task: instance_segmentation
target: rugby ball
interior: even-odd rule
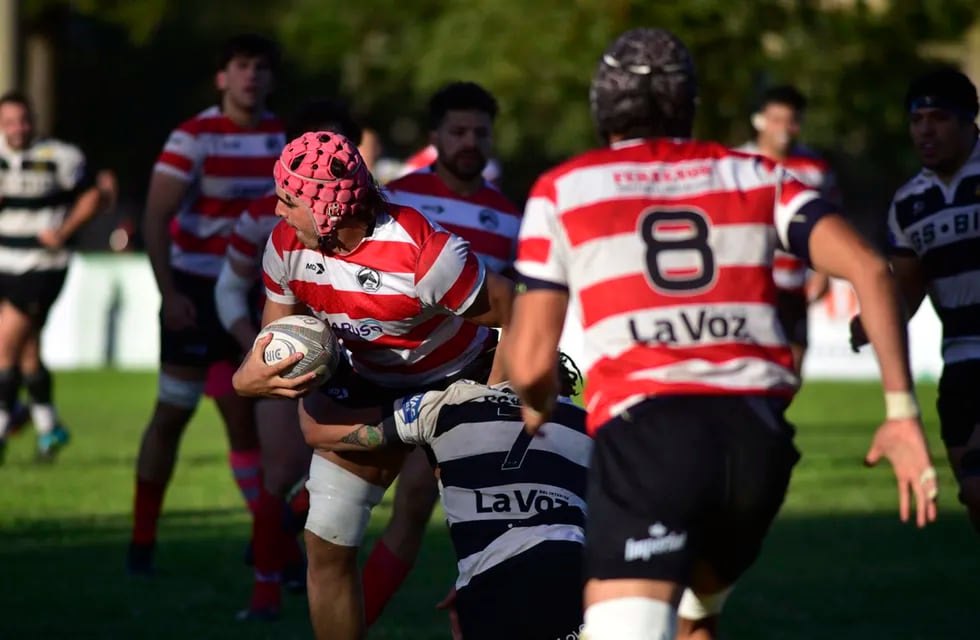
[[[323,383],[332,376],[338,366],[341,348],[335,335],[330,327],[320,319],[305,315],[291,315],[271,323],[262,329],[257,338],[257,342],[272,333],[273,338],[265,348],[263,356],[265,364],[275,364],[297,353],[302,353],[305,357],[291,368],[281,375],[285,378],[294,378],[313,372],[317,373]]]

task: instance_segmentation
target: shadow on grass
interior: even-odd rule
[[[168,512],[157,557],[162,574],[153,580],[130,579],[122,571],[129,516],[23,522],[0,531],[0,610],[0,638],[162,638],[229,639],[274,638],[278,640],[310,637],[304,597],[287,595],[284,620],[275,624],[235,624],[233,613],[247,602],[250,576],[240,557],[248,534],[230,512]],[[725,621],[730,639],[848,639],[886,638],[893,640],[973,638],[977,629],[969,624],[977,610],[978,543],[961,515],[949,509],[939,523],[924,531],[900,525],[892,514],[813,516],[786,515],[777,522],[760,560],[732,596]],[[412,576],[386,612],[371,638],[447,638],[444,617],[433,609],[452,583],[454,571],[448,537],[443,526],[433,526]]]

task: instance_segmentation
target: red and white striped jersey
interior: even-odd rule
[[[791,149],[788,157],[781,162],[782,166],[801,182],[819,192],[824,199],[840,204],[840,196],[835,177],[828,163],[807,147],[797,145]],[[808,269],[804,261],[793,255],[777,249],[773,269],[773,275],[778,288],[805,297]],[[743,152],[753,154],[761,154],[756,143],[748,143],[738,149]]]
[[[735,152],[717,144],[670,140],[633,140],[583,154],[542,175],[533,188],[524,214],[516,267],[526,285],[567,289],[582,318],[590,431],[645,397],[668,394],[746,394],[791,395],[799,383],[776,312],[776,289],[771,270],[775,247],[790,247],[791,222],[806,221],[811,211],[826,212],[827,206],[817,193],[768,160]]]
[[[275,211],[278,200],[277,196],[272,193],[251,202],[246,209],[238,218],[231,233],[227,250],[229,254],[248,262],[260,265],[262,253],[273,230],[280,220]]]
[[[499,273],[511,267],[516,255],[516,245],[520,224],[520,214],[517,208],[495,187],[488,183],[473,195],[463,196],[451,191],[430,165],[420,170],[397,179],[386,185],[391,200],[418,210],[435,223],[469,242],[472,249],[489,269]]]
[[[170,135],[153,169],[177,177],[190,183],[187,196],[171,225],[171,266],[178,270],[216,278],[219,274],[228,239],[236,220],[248,203],[274,189],[272,169],[285,143],[284,126],[278,118],[266,113],[255,128],[242,128],[222,114],[219,107],[213,106],[178,126]]]
[[[489,346],[492,337],[488,329],[464,320],[461,316],[471,305],[485,282],[485,267],[462,239],[436,227],[415,209],[392,204],[377,220],[373,231],[352,253],[342,256],[306,248],[297,238],[293,228],[284,224],[276,226],[262,258],[267,299],[284,304],[304,303],[318,317],[330,324],[351,354],[355,370],[369,380],[389,387],[406,388],[426,384],[457,374]]]

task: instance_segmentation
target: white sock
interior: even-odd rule
[[[4,437],[8,428],[10,420],[10,414],[8,410],[4,409],[0,409],[0,438]]]
[[[45,435],[53,431],[57,423],[57,416],[53,405],[49,404],[40,404],[32,403],[30,407],[31,417],[35,427],[36,431],[39,435]]]
[[[581,637],[586,640],[674,640],[676,631],[676,610],[669,603],[649,598],[639,597],[630,597],[604,601],[590,606],[585,611],[584,620],[585,624]]]

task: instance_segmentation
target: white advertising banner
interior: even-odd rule
[[[65,285],[50,314],[42,335],[42,356],[49,369],[101,368],[107,366],[130,369],[156,369],[159,361],[159,315],[160,298],[148,259],[141,254],[104,255],[94,254],[75,255],[72,259]]]

